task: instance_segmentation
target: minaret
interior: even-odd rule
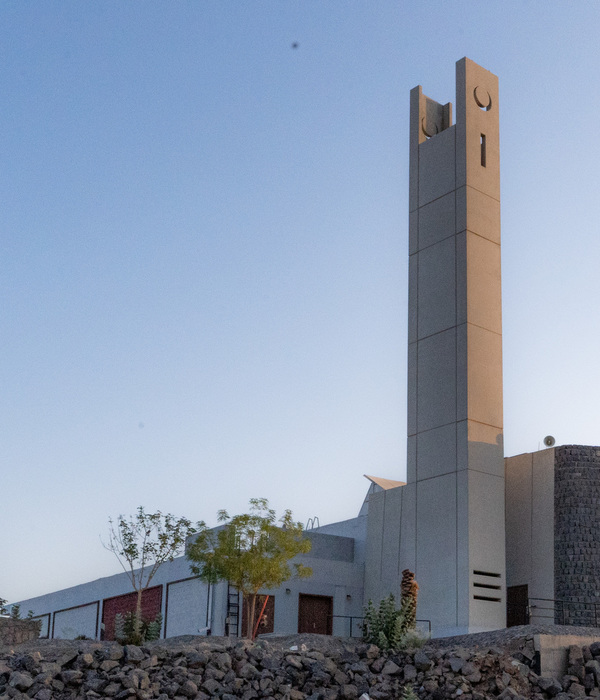
[[[505,627],[505,542],[503,446],[500,245],[500,194],[498,92],[498,78],[465,57],[456,64],[456,125],[452,125],[452,105],[441,105],[424,95],[420,86],[411,90],[409,228],[408,455],[408,481],[404,498],[410,494],[417,506],[401,518],[414,521],[399,534],[406,560],[398,566],[412,568],[420,587],[418,617],[433,620],[436,634],[452,634]]]

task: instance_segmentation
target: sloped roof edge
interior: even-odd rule
[[[406,485],[406,482],[399,481],[372,476],[364,474],[364,476],[373,483],[385,490],[386,490]]]

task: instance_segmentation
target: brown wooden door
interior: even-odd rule
[[[300,594],[299,599],[298,633],[332,634],[333,597],[301,594]]]
[[[525,625],[529,624],[528,591],[528,585],[520,585],[518,586],[512,586],[507,588],[507,627],[519,625]]]

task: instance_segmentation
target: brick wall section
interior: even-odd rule
[[[115,622],[115,617],[118,613],[125,615],[126,613],[135,611],[137,603],[137,593],[133,592],[131,593],[114,597],[104,600],[102,617],[102,621],[104,625],[102,639],[107,640],[114,640]],[[142,618],[148,620],[154,620],[161,611],[162,597],[162,586],[156,586],[145,590],[142,596]]]
[[[39,637],[41,621],[37,620],[16,620],[9,618],[0,618],[0,646],[7,645],[16,645],[28,641],[37,639]]]
[[[557,624],[600,626],[600,447],[571,445],[565,445],[555,449],[555,515],[554,519],[555,539],[555,599],[566,602],[555,610]]]

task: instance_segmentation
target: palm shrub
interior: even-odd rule
[[[132,611],[125,614],[118,613],[115,617],[115,639],[122,644],[139,645],[159,639],[162,626],[162,615],[158,614],[156,618],[150,621],[142,618],[139,624],[139,632],[136,631],[136,625],[137,621],[135,612]]]
[[[389,650],[401,648],[404,635],[409,631],[411,621],[409,605],[402,605],[398,609],[394,596],[391,594],[381,600],[378,607],[374,606],[370,599],[367,604],[363,623],[363,637],[367,642],[376,644],[381,649]]]
[[[401,589],[402,595],[400,607],[397,607],[395,599],[392,594],[382,599],[376,608],[370,599],[365,609],[363,625],[363,636],[366,641],[377,645],[380,649],[389,650],[394,650],[420,646],[424,643],[425,639],[416,628],[416,610],[418,590],[418,586],[414,579],[414,574],[407,569],[403,571]]]

